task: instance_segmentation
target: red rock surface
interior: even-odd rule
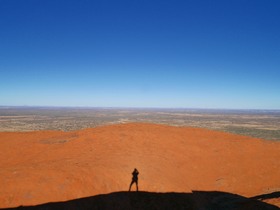
[[[144,191],[161,192],[189,192],[193,190],[206,191],[220,191],[234,193],[248,197],[280,191],[280,142],[269,141],[221,132],[198,128],[184,127],[174,127],[163,125],[135,123],[105,126],[72,132],[48,131],[24,132],[0,132],[0,208],[24,205],[34,205],[47,202],[62,201],[118,191],[127,191],[131,180],[131,174],[135,166],[139,171],[139,188]],[[279,198],[270,199],[270,203],[280,206]]]

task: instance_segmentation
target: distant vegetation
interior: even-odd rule
[[[0,123],[1,121],[0,131],[22,131],[45,130],[61,130],[65,131],[76,130],[104,125],[131,122],[143,122],[164,124],[176,126],[188,126],[199,127],[229,132],[244,135],[271,140],[280,140],[280,110],[223,110],[201,109],[156,109],[118,108],[68,108],[46,107],[0,107]]]

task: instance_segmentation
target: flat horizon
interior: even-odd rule
[[[268,109],[256,108],[213,108],[193,107],[146,107],[136,107],[114,106],[66,106],[46,105],[0,105],[0,108],[60,108],[87,109],[156,109],[175,110],[230,110],[238,110],[243,111],[241,110],[248,111],[280,111],[280,109],[272,109],[266,108]]]

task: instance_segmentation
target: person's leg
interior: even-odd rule
[[[138,192],[138,181],[139,180],[135,181],[136,185],[136,188]]]
[[[134,181],[132,181],[129,188],[129,191],[131,191],[131,186],[132,186]]]

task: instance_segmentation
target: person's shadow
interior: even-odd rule
[[[132,179],[129,189],[130,192],[131,190],[131,188],[134,183],[136,184],[136,191],[138,191],[138,175],[139,173],[137,169],[135,168],[133,172],[132,173]]]

